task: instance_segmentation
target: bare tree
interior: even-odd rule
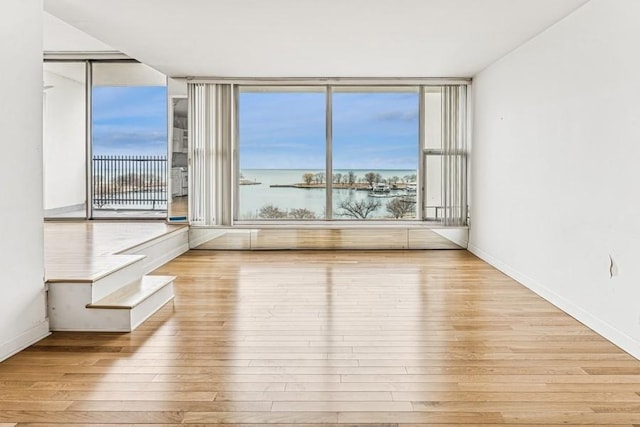
[[[315,178],[315,174],[308,172],[303,174],[303,180],[305,184],[310,185],[314,179]]]
[[[369,184],[369,186],[373,188],[373,186],[376,181],[377,177],[375,172],[367,172],[364,177],[365,181]]]
[[[363,200],[359,201],[353,200],[345,200],[339,203],[339,207],[344,211],[338,214],[344,216],[351,217],[357,219],[366,219],[368,215],[369,215],[380,207],[381,203],[377,200]]]
[[[297,208],[289,211],[290,216],[294,218],[295,219],[315,219],[316,217],[315,213],[305,208]]]
[[[114,180],[115,185],[120,186],[136,187],[140,187],[142,183],[142,175],[135,173],[128,173],[117,176]]]
[[[387,211],[396,219],[403,218],[407,213],[415,212],[415,200],[400,198],[395,198],[387,203],[385,207]]]
[[[277,207],[271,204],[269,204],[262,207],[259,212],[259,217],[265,219],[279,219],[286,218],[287,214],[286,212],[281,210]]]
[[[348,183],[349,185],[353,185],[356,181],[357,177],[355,173],[353,171],[349,171],[348,174]]]
[[[324,181],[325,177],[325,173],[323,172],[319,172],[315,174],[315,180],[317,184],[322,184]]]
[[[333,183],[337,183],[337,184],[341,183],[342,179],[342,173],[337,173],[333,174]]]
[[[416,174],[411,174],[409,175],[405,175],[403,178],[405,182],[415,182],[417,177]]]

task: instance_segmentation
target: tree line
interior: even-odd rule
[[[344,200],[340,202],[338,206],[340,211],[336,213],[340,216],[356,219],[367,219],[370,215],[381,207],[382,203],[378,200]],[[283,210],[272,204],[267,204],[260,209],[258,214],[259,218],[266,219],[318,219],[314,212],[305,208],[298,208],[287,210]],[[385,209],[390,217],[397,219],[403,218],[409,214],[415,213],[415,199],[395,198],[385,204]]]
[[[358,183],[366,183],[370,186],[380,183],[396,184],[400,182],[408,183],[416,181],[416,174],[412,174],[401,177],[395,176],[384,179],[380,173],[372,172],[367,172],[361,178],[352,171],[345,173],[334,173],[332,176],[332,183],[337,184],[345,184],[352,185]],[[326,174],[322,172],[315,173],[307,172],[302,175],[303,182],[307,185],[318,184],[324,184],[326,180]]]

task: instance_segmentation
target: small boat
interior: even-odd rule
[[[371,192],[367,194],[369,197],[380,198],[393,198],[398,196],[388,193],[381,192],[377,193]]]
[[[390,187],[385,183],[378,183],[374,184],[372,189],[372,193],[386,193],[390,192]]]
[[[415,183],[408,183],[406,187],[407,194],[408,193],[416,193],[417,191],[417,184]]]

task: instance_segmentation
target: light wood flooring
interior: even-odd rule
[[[125,263],[135,261],[136,256],[113,255],[182,228],[187,225],[173,225],[160,221],[145,222],[99,221],[63,221],[61,222],[44,222],[44,231],[45,279],[49,281],[72,281],[93,280],[100,277]]]
[[[226,424],[239,426],[278,425],[413,426],[490,425],[640,425],[640,362],[466,251],[238,252],[190,251],[155,272],[177,276],[175,304],[166,306],[131,334],[57,333],[0,364],[0,424],[94,425],[103,424],[207,425]]]

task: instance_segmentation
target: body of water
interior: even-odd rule
[[[244,169],[240,172],[245,180],[259,182],[257,185],[239,185],[239,219],[243,220],[260,219],[260,212],[265,206],[272,205],[281,211],[289,213],[296,209],[306,209],[314,214],[318,219],[325,219],[326,188],[274,188],[270,185],[290,185],[304,182],[303,175],[307,173],[324,173],[324,170],[293,169]],[[346,212],[340,207],[343,202],[379,202],[380,206],[368,215],[366,219],[382,219],[391,217],[385,205],[396,197],[407,196],[404,190],[392,191],[383,197],[374,197],[367,191],[333,188],[333,207],[334,219],[354,219],[347,215],[340,215]],[[356,182],[360,182],[368,172],[379,173],[383,180],[390,180],[397,176],[402,182],[410,181],[415,182],[416,170],[352,170],[356,176]],[[334,174],[348,175],[349,170],[335,170]],[[404,217],[409,218],[411,213]]]

